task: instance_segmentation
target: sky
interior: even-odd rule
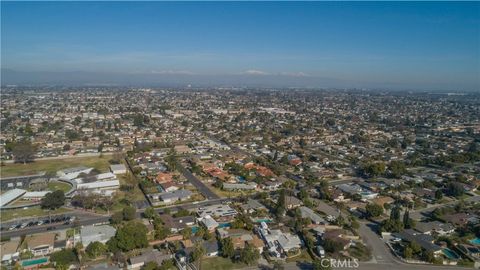
[[[254,84],[282,86],[384,88],[418,90],[459,90],[480,91],[480,2],[210,2],[205,3],[191,2],[9,2],[1,1],[1,53],[2,81],[9,83],[60,81],[82,83],[173,82],[205,84]]]

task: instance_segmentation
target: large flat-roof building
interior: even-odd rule
[[[7,205],[24,195],[27,191],[22,189],[12,189],[0,195],[0,207],[3,207]]]

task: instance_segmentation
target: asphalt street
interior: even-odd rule
[[[191,183],[198,189],[200,193],[204,195],[208,200],[219,199],[220,197],[212,191],[202,182],[182,165],[178,161],[177,166],[179,170],[187,180]]]

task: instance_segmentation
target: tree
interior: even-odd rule
[[[42,198],[41,203],[41,207],[45,209],[56,209],[64,205],[65,201],[65,195],[63,191],[61,190],[56,190],[56,191],[49,193],[46,194],[44,198]]]
[[[275,261],[273,266],[273,270],[284,270],[285,268],[282,262],[280,261]]]
[[[205,253],[205,250],[203,246],[199,243],[198,242],[195,246],[193,251],[191,255],[191,260],[194,262],[202,258]]]
[[[414,225],[414,220],[412,220],[409,216],[409,212],[410,211],[406,210],[403,217],[403,224],[404,228],[409,229],[413,228],[415,224]]]
[[[134,207],[130,206],[127,206],[123,208],[123,219],[127,221],[134,220],[136,216],[136,209]]]
[[[181,231],[181,235],[183,236],[183,239],[190,239],[192,235],[192,231],[191,228],[186,228]]]
[[[315,259],[313,262],[313,269],[316,270],[329,270],[331,269],[330,262],[327,260],[321,260]]]
[[[63,250],[55,252],[50,255],[50,261],[55,262],[56,266],[56,269],[66,269],[72,264],[78,262],[78,259],[75,253],[72,249],[63,249]]]
[[[148,219],[153,219],[158,216],[158,214],[153,207],[148,207],[145,209],[144,216]]]
[[[420,245],[417,242],[413,241],[409,243],[408,247],[410,247],[411,248],[413,253],[415,254],[419,254],[421,251],[422,250]]]
[[[226,237],[228,238],[221,239],[220,243],[221,253],[223,257],[227,258],[231,258],[233,257],[235,252],[233,243],[231,238],[230,237]]]
[[[108,247],[111,252],[115,252],[119,250],[125,251],[129,251],[138,248],[143,248],[148,246],[147,233],[148,231],[145,225],[141,223],[133,221],[129,221],[122,226],[118,229],[115,236],[107,242]]]
[[[12,147],[12,153],[16,162],[17,162],[25,164],[34,160],[34,156],[36,151],[36,146],[34,146],[31,142],[27,140],[25,140],[14,143]]]
[[[245,248],[241,250],[240,255],[240,261],[248,265],[252,265],[257,262],[257,261],[260,257],[259,251],[253,246],[247,243],[245,246]]]
[[[123,213],[121,212],[116,212],[111,216],[111,220],[112,224],[120,224],[123,220]]]
[[[279,196],[275,210],[275,213],[277,217],[282,217],[284,214],[285,216],[286,208],[286,194],[285,189],[282,189],[280,192]]]
[[[159,267],[157,263],[153,261],[151,261],[147,263],[140,269],[145,270],[155,270],[159,269]]]
[[[404,249],[403,253],[403,257],[407,259],[412,258],[413,256],[413,250],[408,246],[407,245]]]
[[[343,250],[344,247],[342,243],[340,242],[338,242],[329,238],[328,238],[326,239],[325,239],[323,244],[325,251],[332,253],[335,253],[340,251]]]
[[[391,221],[399,221],[400,219],[400,208],[399,206],[395,206],[391,211],[390,218]]]
[[[92,242],[87,246],[86,251],[85,249],[87,255],[92,258],[95,258],[103,254],[107,251],[107,247],[102,243],[97,241],[93,242]]]
[[[171,232],[170,229],[164,226],[159,218],[158,218],[154,220],[154,227],[155,235],[155,239],[159,239],[162,240],[166,238]]]
[[[383,207],[377,204],[373,203],[370,203],[366,205],[366,212],[368,217],[377,217],[383,214]]]
[[[443,191],[441,189],[437,189],[435,192],[435,199],[437,200],[441,200],[443,197]]]
[[[404,162],[400,161],[391,161],[389,165],[389,167],[390,173],[392,177],[398,178],[407,173],[406,167]]]
[[[464,189],[463,185],[457,182],[450,182],[447,186],[447,193],[451,196],[455,197],[459,197],[463,195],[464,193]]]
[[[366,164],[362,167],[362,170],[363,174],[368,175],[366,176],[375,177],[384,174],[386,168],[385,163],[381,162],[374,162]]]

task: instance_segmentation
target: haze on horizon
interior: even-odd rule
[[[201,86],[221,85],[244,86],[369,88],[383,88],[397,90],[447,90],[480,91],[480,2],[474,2],[300,2],[118,2],[7,2],[1,1],[1,66],[2,84],[48,84],[183,85],[189,84]]]

